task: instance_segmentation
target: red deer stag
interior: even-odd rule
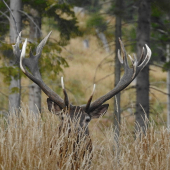
[[[122,53],[124,58],[121,57],[119,50],[118,52],[118,56],[121,63],[124,67],[125,72],[123,76],[119,82],[116,87],[106,94],[100,97],[92,103],[93,92],[88,101],[87,104],[78,106],[73,105],[69,102],[67,94],[62,80],[62,86],[64,94],[64,100],[56,93],[47,86],[43,81],[40,74],[38,66],[38,61],[41,55],[42,50],[46,43],[51,33],[51,31],[39,44],[36,49],[36,53],[35,57],[30,51],[30,58],[25,58],[26,47],[27,43],[27,38],[25,41],[21,51],[19,47],[21,37],[21,33],[18,37],[16,43],[13,47],[14,55],[16,56],[17,60],[20,64],[20,67],[24,74],[41,88],[44,93],[48,96],[47,101],[49,111],[53,112],[60,117],[62,122],[64,122],[65,117],[69,117],[71,121],[75,120],[79,120],[77,132],[80,133],[80,129],[85,129],[84,136],[86,136],[90,139],[89,135],[88,124],[93,118],[98,118],[102,115],[106,113],[109,106],[109,104],[103,104],[108,100],[127,87],[136,77],[143,68],[147,65],[149,61],[151,56],[151,52],[150,48],[146,45],[143,48],[141,56],[138,61],[135,55],[133,59],[129,54],[129,57],[132,63],[132,67],[128,66],[127,55],[124,46],[121,40],[119,38]],[[91,140],[90,140],[85,150],[89,150],[90,153],[92,148]],[[62,127],[63,123],[61,123],[60,129]],[[78,143],[80,140],[75,141]],[[29,70],[28,72],[27,67]],[[77,157],[74,158],[77,159]]]

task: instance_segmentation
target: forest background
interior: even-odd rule
[[[62,91],[60,83],[60,77],[64,76],[66,87],[68,91],[70,100],[77,105],[85,103],[89,96],[94,82],[97,86],[94,99],[106,93],[115,87],[123,73],[123,69],[117,59],[117,52],[120,47],[118,40],[119,37],[123,40],[127,53],[132,55],[134,52],[139,58],[143,45],[148,44],[152,51],[152,57],[149,65],[142,71],[137,79],[126,89],[121,94],[117,95],[118,104],[115,108],[115,99],[109,101],[110,106],[108,112],[103,120],[110,124],[114,123],[115,127],[120,123],[122,118],[130,122],[130,127],[133,129],[135,125],[135,119],[139,123],[140,127],[144,128],[144,117],[154,120],[158,125],[163,126],[169,125],[169,87],[169,71],[170,64],[169,60],[170,22],[170,3],[166,0],[161,1],[153,0],[148,1],[146,0],[115,0],[111,1],[101,0],[86,1],[72,0],[68,0],[64,1],[60,0],[12,0],[6,2],[11,9],[17,23],[14,22],[12,14],[2,0],[0,3],[0,20],[1,24],[0,31],[0,57],[1,55],[0,80],[0,111],[2,116],[6,116],[10,110],[11,113],[23,105],[27,105],[36,114],[45,110],[46,106],[46,96],[40,91],[39,87],[31,82],[20,72],[13,56],[12,47],[19,32],[22,31],[22,38],[29,38],[29,44],[28,51],[35,48],[38,42],[52,30],[51,38],[43,51],[40,63],[40,69],[43,76],[43,80],[55,91],[62,96]]]

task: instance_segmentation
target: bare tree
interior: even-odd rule
[[[137,131],[142,129],[144,133],[146,129],[144,128],[147,128],[146,121],[149,117],[149,65],[147,65],[141,72],[137,78],[137,85],[136,90],[137,90],[136,117],[136,128],[135,128]],[[150,7],[150,1],[146,0],[142,0],[141,2],[140,0],[138,11],[138,19],[137,38],[137,56],[140,57],[141,51],[142,48],[144,44],[150,44]]]

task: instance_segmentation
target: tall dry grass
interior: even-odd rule
[[[34,170],[32,169],[47,170],[61,169],[64,170],[77,169],[106,170],[148,170],[166,170],[170,169],[170,132],[163,127],[158,130],[155,124],[150,122],[150,126],[147,131],[146,136],[142,135],[139,140],[138,134],[135,134],[128,130],[126,122],[122,122],[121,130],[119,140],[119,146],[114,141],[114,129],[111,127],[103,127],[102,132],[95,132],[96,123],[93,122],[90,129],[93,146],[92,152],[88,152],[85,138],[82,138],[79,145],[74,145],[77,138],[75,131],[70,132],[66,130],[65,132],[59,135],[59,131],[58,127],[59,123],[57,116],[47,112],[47,113],[35,118],[28,108],[22,108],[19,116],[9,115],[8,118],[2,118],[0,122],[0,169],[7,170]]]

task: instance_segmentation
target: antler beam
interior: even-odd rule
[[[68,97],[66,91],[64,87],[63,78],[62,81],[62,86],[64,94],[64,100],[56,93],[47,86],[43,81],[40,74],[38,66],[38,61],[41,55],[42,50],[46,43],[51,33],[51,31],[40,43],[37,47],[36,50],[36,55],[34,56],[30,50],[30,56],[29,58],[25,58],[26,49],[27,43],[27,38],[25,41],[23,45],[22,50],[19,49],[19,45],[21,36],[21,32],[19,35],[17,39],[16,43],[13,47],[14,55],[16,56],[16,60],[20,62],[20,67],[26,76],[29,78],[38,85],[49,98],[54,102],[62,109],[66,108],[65,107],[69,108],[73,108],[74,106],[69,103]],[[151,57],[151,52],[150,48],[146,45],[145,44],[145,48],[143,47],[140,59],[139,58],[139,62],[134,54],[133,58],[129,55],[128,55],[132,63],[132,67],[133,68],[129,67],[127,57],[126,51],[122,42],[120,38],[119,40],[120,44],[122,53],[123,54],[123,58],[121,57],[119,49],[118,52],[118,57],[120,62],[123,66],[125,71],[123,76],[120,80],[116,87],[106,94],[102,96],[96,100],[92,103],[91,103],[95,87],[95,84],[92,94],[89,99],[86,105],[79,106],[87,113],[93,111],[115,95],[127,87],[136,77],[139,73],[148,63]],[[25,68],[27,67],[30,71],[30,72]]]
[[[20,61],[20,67],[24,74],[39,86],[48,97],[55,102],[62,108],[65,108],[65,104],[63,99],[56,93],[47,86],[43,81],[40,74],[38,65],[38,61],[41,55],[42,50],[46,43],[51,33],[51,31],[40,43],[37,47],[36,50],[36,55],[34,56],[30,50],[30,56],[29,58],[25,58],[27,42],[27,38],[25,41],[22,48],[21,53],[19,47],[19,46],[21,34],[20,33],[16,43],[13,47],[14,54],[15,54]],[[30,71],[30,72],[25,68],[27,67]]]
[[[127,60],[127,56],[126,51],[122,42],[120,38],[119,40],[120,44],[122,53],[123,55],[123,60],[120,55],[120,51],[118,49],[118,57],[121,64],[123,64],[125,72],[123,76],[115,88],[113,89],[105,95],[104,95],[93,102],[90,106],[90,111],[92,111],[99,106],[103,104],[103,103],[111,98],[124,89],[134,80],[139,73],[148,63],[151,57],[151,51],[149,47],[145,44],[145,46],[142,50],[142,53],[140,58],[138,62],[137,59],[134,55],[134,60],[130,55],[129,57],[132,63],[132,68],[129,67]],[[146,48],[146,54],[145,52],[145,48]],[[144,55],[145,53],[146,55]]]

